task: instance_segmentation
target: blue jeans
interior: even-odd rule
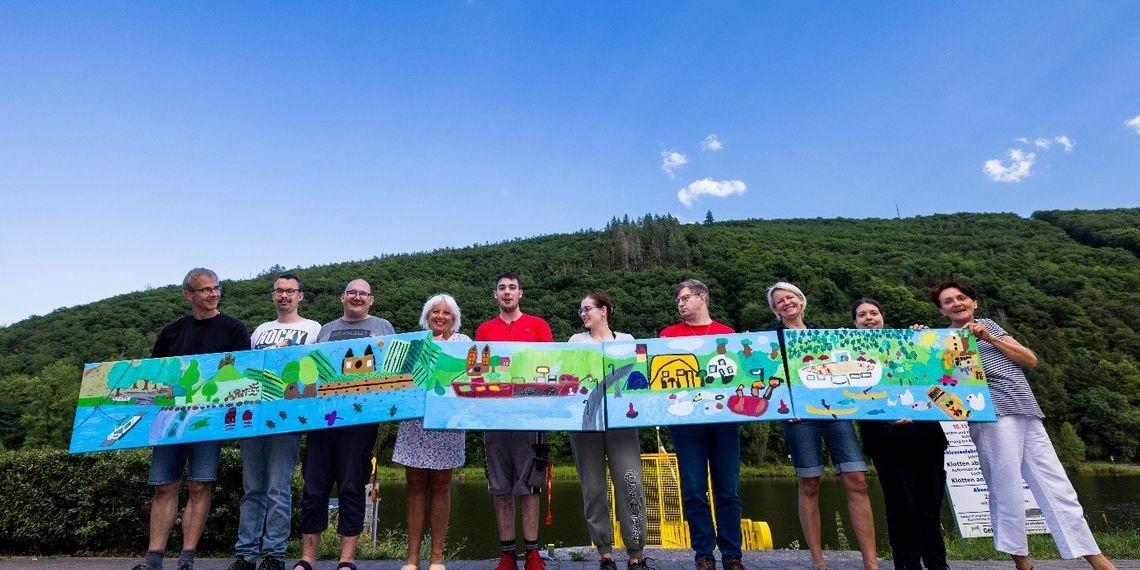
[[[867,471],[867,466],[852,421],[804,420],[799,422],[781,421],[784,436],[791,456],[796,475],[801,478],[821,477],[824,473],[824,463],[821,440],[826,442],[833,464],[839,473]]]
[[[244,493],[240,503],[238,534],[235,550],[237,556],[253,563],[259,555],[281,559],[285,559],[286,543],[290,533],[292,512],[291,477],[295,469],[301,442],[301,433],[295,433],[244,439],[239,441],[243,463],[243,481]]]
[[[713,557],[714,548],[719,547],[723,561],[742,558],[742,535],[741,522],[742,508],[738,490],[740,462],[740,431],[737,422],[684,426],[670,426],[669,431],[678,458],[684,515],[689,524],[690,539],[696,560]],[[707,488],[710,472],[717,517],[715,531],[709,504]]]

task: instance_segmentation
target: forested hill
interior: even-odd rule
[[[324,322],[340,315],[339,293],[350,278],[368,278],[376,295],[374,313],[390,319],[398,330],[415,329],[423,300],[436,291],[452,292],[463,309],[464,333],[496,312],[491,293],[494,275],[509,268],[523,275],[523,309],[549,319],[557,338],[568,338],[580,324],[575,310],[582,295],[593,288],[608,291],[619,306],[614,328],[647,338],[677,319],[670,289],[680,280],[696,276],[711,285],[713,317],[742,330],[759,329],[773,320],[763,293],[776,280],[794,281],[808,294],[807,318],[814,326],[849,326],[849,302],[869,294],[883,301],[890,325],[901,326],[916,322],[945,326],[928,297],[929,287],[949,276],[972,283],[980,291],[981,315],[991,316],[1039,354],[1042,364],[1029,374],[1050,425],[1071,422],[1094,457],[1140,457],[1140,262],[1134,254],[1140,209],[1039,213],[1031,220],[1008,214],[956,214],[894,220],[830,219],[720,222],[709,225],[681,225],[671,217],[613,220],[605,230],[541,237],[491,245],[396,256],[295,270],[307,283],[302,315]],[[72,405],[80,363],[146,356],[161,325],[188,312],[176,286],[118,296],[22,321],[0,330],[0,441],[6,445],[65,445],[69,425],[45,424]],[[269,296],[272,274],[249,280],[224,282],[223,310],[254,326],[275,316]]]
[[[1140,207],[1128,209],[1099,210],[1039,211],[1034,213],[1033,218],[1043,220],[1062,228],[1072,237],[1082,243],[1094,246],[1121,247],[1140,257]]]

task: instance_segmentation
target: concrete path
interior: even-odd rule
[[[8,570],[39,569],[127,570],[140,561],[132,558],[0,557],[0,569]],[[748,570],[771,570],[778,569],[811,570],[810,556],[803,550],[745,551],[744,562]],[[547,560],[547,570],[597,570],[596,553],[586,548],[564,548],[554,551],[554,558]],[[685,550],[646,549],[653,570],[693,570],[693,565],[690,552]],[[853,551],[830,551],[826,553],[831,570],[862,570],[860,555]],[[1012,561],[997,561],[963,561],[950,563],[951,570],[1013,570]],[[1034,562],[1038,570],[1082,570],[1090,567],[1082,560],[1039,560]],[[447,561],[447,570],[493,570],[496,560]],[[404,562],[391,560],[357,562],[358,570],[399,570]],[[196,570],[225,570],[233,560],[213,558],[197,560]],[[1116,566],[1122,570],[1140,570],[1140,560],[1115,560]],[[336,561],[323,561],[316,567],[320,570],[334,570]],[[893,565],[888,561],[881,561],[882,570],[893,570]],[[166,568],[173,570],[176,566],[175,560],[167,559]],[[624,569],[624,562],[619,560],[619,569]]]

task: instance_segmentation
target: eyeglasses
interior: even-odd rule
[[[583,315],[594,309],[598,309],[601,307],[593,306],[587,306],[585,307],[581,307],[578,311],[579,315]]]
[[[272,290],[272,294],[279,296],[294,296],[301,291],[298,289],[288,289],[276,288]]]
[[[204,294],[217,293],[221,294],[222,288],[219,284],[218,286],[197,288],[198,289],[186,289],[190,292]]]
[[[687,303],[691,298],[701,296],[698,294],[686,294],[681,296],[676,299],[676,304],[681,305]]]
[[[346,290],[343,294],[347,297],[356,297],[363,298],[370,297],[373,295],[369,292],[353,290]]]

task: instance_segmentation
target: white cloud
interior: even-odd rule
[[[1124,122],[1125,126],[1126,126],[1135,130],[1136,134],[1140,134],[1140,115],[1138,115]]]
[[[702,150],[713,152],[722,150],[725,147],[716,134],[711,134],[701,141],[701,146]]]
[[[1036,154],[1031,152],[1027,153],[1018,149],[1009,149],[1007,154],[1010,160],[1008,167],[998,159],[987,160],[984,164],[984,171],[994,182],[1017,183],[1030,176],[1032,167],[1036,158]]]
[[[1062,146],[1066,152],[1072,152],[1076,145],[1076,141],[1065,135],[1059,135],[1051,138],[1045,137],[1038,137],[1032,140],[1026,137],[1020,137],[1014,140],[1027,146],[1031,145],[1043,150],[1048,150],[1055,144]],[[1140,127],[1140,122],[1137,126]]]
[[[670,350],[674,350],[682,352],[692,352],[700,348],[705,344],[705,340],[700,338],[693,338],[673,338],[667,341],[666,340],[666,345]]]
[[[625,358],[634,355],[636,343],[632,342],[618,342],[614,343],[608,342],[604,344],[604,351],[606,355],[616,358]]]
[[[662,160],[660,168],[672,177],[675,171],[689,162],[687,158],[682,152],[667,150],[663,150],[660,154]]]
[[[708,178],[693,181],[689,186],[677,192],[678,200],[689,209],[700,196],[705,195],[720,197],[725,197],[746,192],[747,188],[744,182],[739,180],[722,180],[718,181]]]

